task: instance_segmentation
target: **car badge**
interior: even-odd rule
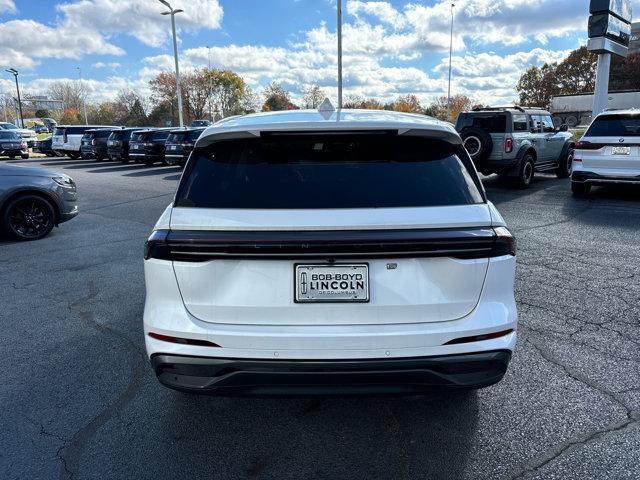
[[[624,140],[626,139],[623,138],[619,139],[619,141],[620,143],[624,143],[626,141]]]

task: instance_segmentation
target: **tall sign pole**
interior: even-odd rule
[[[451,23],[450,40],[449,63],[448,90],[447,101],[448,109],[451,110],[451,89],[452,67],[452,57],[453,37],[454,15],[454,9],[455,5],[453,2],[451,5]]]
[[[337,5],[337,29],[338,51],[338,109],[341,109],[343,105],[343,77],[342,54],[342,0],[338,0]]]
[[[625,58],[628,54],[628,50],[631,34],[632,13],[630,0],[590,0],[589,37],[588,50],[598,54],[598,58],[592,117],[594,118],[608,108],[609,83],[611,60],[612,54]]]

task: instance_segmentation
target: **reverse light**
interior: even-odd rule
[[[507,138],[505,141],[505,153],[511,153],[513,150],[513,139],[511,138]]]
[[[598,150],[604,147],[606,145],[598,143],[594,143],[587,141],[578,141],[575,145],[575,150]]]

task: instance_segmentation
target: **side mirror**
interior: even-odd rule
[[[563,124],[559,127],[559,131],[562,132],[567,132],[569,129],[567,124]]]

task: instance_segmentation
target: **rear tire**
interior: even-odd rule
[[[517,188],[524,189],[528,188],[533,180],[535,173],[535,164],[533,156],[529,153],[524,156],[518,169],[518,175],[515,180],[515,184]]]
[[[571,189],[574,196],[581,197],[585,197],[589,195],[591,190],[591,185],[589,184],[578,182],[573,182],[572,180],[571,185]]]
[[[574,154],[574,148],[569,148],[566,154],[560,159],[559,164],[556,170],[556,176],[561,179],[568,178],[571,174],[572,165]]]
[[[30,156],[28,152],[27,154],[21,154],[21,158],[27,160],[25,159],[29,159]]]
[[[74,152],[68,152],[67,155],[70,158],[74,160],[78,159],[81,156],[78,153]]]

